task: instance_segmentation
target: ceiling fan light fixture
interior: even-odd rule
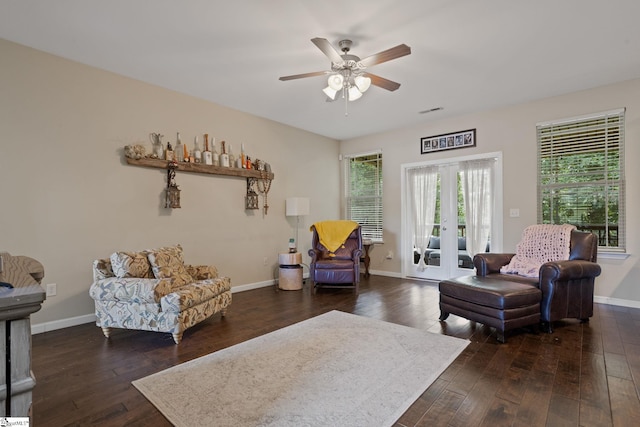
[[[348,90],[348,97],[349,101],[354,101],[358,99],[362,96],[362,92],[355,86],[351,86]]]
[[[363,75],[359,75],[354,78],[354,82],[357,87],[359,91],[363,93],[367,91],[371,84],[371,80],[369,77],[361,76]]]
[[[328,86],[332,89],[336,91],[342,89],[344,80],[343,76],[340,74],[334,74],[329,76],[328,81]]]
[[[323,91],[326,95],[328,97],[333,100],[335,100],[336,95],[338,91],[334,89],[329,86],[327,86],[327,87],[323,89]]]

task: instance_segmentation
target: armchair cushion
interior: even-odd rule
[[[202,303],[215,298],[217,296],[231,289],[230,280],[227,276],[223,278],[211,279],[198,281],[193,283],[188,286],[183,287],[167,295],[160,300],[162,311],[173,312],[179,312],[196,306]]]
[[[216,266],[200,265],[195,266],[191,265],[185,265],[186,270],[189,275],[195,280],[200,280],[213,279],[218,277],[218,272]]]
[[[165,247],[149,252],[148,258],[152,268],[154,276],[158,279],[163,279],[168,278],[172,279],[174,287],[179,287],[193,282],[193,279],[185,267],[183,259],[183,253],[181,245],[177,245],[173,247]]]
[[[162,297],[172,292],[172,284],[170,279],[127,278],[110,277],[96,281],[90,289],[90,295],[94,300],[128,302],[139,304],[154,303],[159,303]]]
[[[148,258],[147,252],[115,252],[110,256],[111,266],[114,275],[119,278],[128,278],[132,277],[137,278],[154,278],[154,276]]]

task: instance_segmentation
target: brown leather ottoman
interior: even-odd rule
[[[441,321],[445,320],[450,313],[496,328],[499,342],[505,342],[505,332],[514,329],[531,325],[537,325],[540,321],[540,311],[541,291],[533,285],[505,280],[481,276],[467,276],[446,280],[439,282]]]

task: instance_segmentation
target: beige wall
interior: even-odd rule
[[[637,219],[640,215],[640,168],[636,167],[640,156],[640,79],[528,103],[444,120],[430,121],[418,126],[341,142],[341,154],[347,154],[382,148],[384,169],[384,245],[373,249],[371,269],[384,274],[399,275],[401,271],[400,249],[401,233],[401,164],[491,152],[503,152],[504,246],[506,251],[513,251],[525,226],[536,223],[536,123],[625,107],[626,113],[627,252],[631,255],[626,259],[610,259],[600,256],[603,272],[596,282],[596,292],[599,301],[640,307],[640,224]],[[477,147],[420,155],[420,137],[463,130],[477,128]],[[520,218],[509,218],[509,208],[520,208]],[[391,261],[384,258],[389,250],[397,255]]]
[[[288,239],[294,236],[295,219],[284,217],[285,197],[298,196],[311,198],[311,215],[302,219],[299,233],[303,249],[310,247],[308,226],[315,221],[339,217],[339,181],[338,142],[290,127],[225,108],[208,102],[76,63],[0,39],[0,139],[0,249],[15,255],[28,255],[42,262],[45,268],[44,283],[57,283],[57,296],[46,299],[41,311],[33,316],[32,323],[57,327],[65,319],[93,314],[93,304],[87,293],[92,280],[91,267],[94,258],[107,257],[115,250],[136,250],[180,243],[184,246],[186,262],[215,264],[222,274],[232,277],[233,286],[258,286],[272,280],[278,252],[287,251]],[[163,170],[128,166],[123,161],[122,146],[138,142],[148,145],[149,132],[160,132],[174,143],[177,130],[191,144],[194,136],[208,133],[233,144],[236,154],[243,142],[250,156],[270,162],[275,176],[268,199],[270,207],[268,215],[244,210],[245,178],[179,173],[176,179],[182,191],[182,209],[167,210],[162,207],[166,176]]]
[[[504,249],[513,250],[525,226],[536,221],[535,123],[626,106],[627,222],[628,259],[622,260],[600,258],[604,274],[596,281],[598,300],[640,306],[639,225],[640,195],[635,191],[640,183],[640,171],[633,160],[640,158],[640,79],[497,110],[488,111],[342,142],[335,141],[177,93],[53,56],[0,39],[0,139],[0,250],[36,258],[45,265],[45,282],[58,284],[58,296],[49,297],[32,321],[46,329],[65,325],[66,318],[87,318],[94,310],[88,294],[92,260],[122,249],[133,250],[182,243],[188,263],[213,263],[239,287],[261,286],[272,280],[278,252],[286,250],[288,238],[294,235],[295,219],[284,217],[284,199],[293,195],[311,198],[311,215],[301,220],[300,235],[304,254],[309,245],[307,227],[315,221],[339,217],[340,192],[338,152],[349,154],[383,148],[385,185],[385,244],[372,250],[372,270],[389,275],[400,275],[400,174],[400,164],[496,151],[503,152],[504,196]],[[182,209],[168,211],[161,207],[166,175],[160,170],[128,166],[122,161],[122,146],[133,143],[148,143],[149,132],[160,132],[172,140],[178,130],[186,142],[205,132],[232,143],[236,149],[244,142],[250,155],[271,163],[276,178],[269,194],[269,215],[244,210],[245,179],[220,176],[178,173],[177,181],[182,191]],[[419,137],[461,130],[476,127],[478,147],[420,156]],[[508,218],[508,208],[520,208],[520,218]],[[389,250],[395,252],[392,260],[383,258]]]

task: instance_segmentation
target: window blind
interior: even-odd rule
[[[382,152],[375,152],[370,154],[347,157],[347,162],[345,186],[346,200],[346,218],[358,222],[361,226],[363,238],[368,238],[375,242],[383,242],[383,217],[382,194]]]
[[[540,124],[537,125],[538,154],[538,219],[540,223],[551,223],[555,224],[568,223],[576,225],[578,229],[594,232],[598,237],[600,246],[615,249],[623,249],[625,245],[624,196],[624,109],[621,109],[584,117]]]

